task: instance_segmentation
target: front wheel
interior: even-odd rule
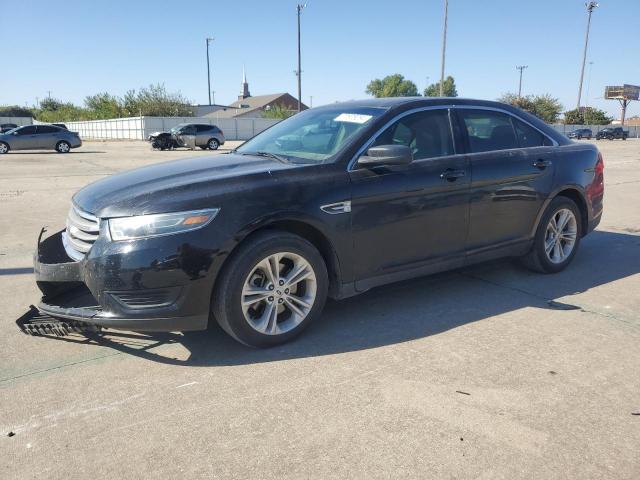
[[[5,154],[9,152],[9,146],[7,143],[1,142],[0,143],[0,154]]]
[[[321,312],[327,297],[328,285],[327,269],[322,256],[312,244],[302,238],[287,232],[274,230],[258,233],[232,254],[224,268],[214,290],[212,298],[212,314],[223,329],[234,338],[245,345],[256,347],[270,347],[289,341],[301,333]]]
[[[524,265],[533,270],[544,273],[556,273],[562,271],[570,264],[578,249],[582,233],[582,229],[580,220],[581,216],[578,207],[571,199],[564,197],[556,197],[549,205],[539,224],[531,251],[523,257]]]
[[[207,146],[210,150],[217,150],[219,146],[219,143],[217,139],[213,138],[208,141]]]
[[[67,153],[71,150],[71,146],[68,142],[64,141],[61,141],[56,144],[55,150],[60,153]]]

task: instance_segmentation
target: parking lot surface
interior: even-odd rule
[[[379,288],[349,300],[328,303],[323,317],[295,342],[269,350],[250,350],[238,344],[217,328],[202,332],[149,335],[114,332],[90,340],[78,335],[56,338],[29,337],[19,331],[14,321],[40,298],[31,270],[31,258],[40,227],[63,228],[72,193],[91,181],[127,168],[192,155],[212,155],[202,151],[154,152],[143,142],[88,142],[68,155],[45,152],[16,152],[0,157],[0,432],[0,475],[5,479],[168,478],[535,478],[539,479],[582,478],[639,479],[640,470],[640,141],[598,142],[605,159],[605,214],[597,231],[585,238],[574,262],[565,272],[550,276],[531,273],[511,261],[501,261]]]

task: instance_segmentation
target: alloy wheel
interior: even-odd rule
[[[0,143],[0,154],[4,154],[8,152],[8,148],[6,144],[2,143]]]
[[[552,263],[557,264],[564,262],[571,254],[574,248],[576,242],[578,229],[577,228],[577,221],[573,212],[569,209],[563,208],[554,213],[548,223],[545,235],[545,252],[548,258]]]
[[[213,139],[209,141],[208,145],[209,149],[214,150],[216,150],[219,146],[219,144],[217,140]]]
[[[241,298],[241,305],[245,320],[252,328],[260,333],[268,335],[279,335],[290,331],[299,325],[309,314],[315,302],[318,285],[316,275],[310,263],[303,256],[290,252],[280,252],[268,256],[256,264],[251,270],[244,283]]]
[[[65,153],[69,152],[70,148],[69,144],[65,142],[59,142],[57,150],[61,153]]]

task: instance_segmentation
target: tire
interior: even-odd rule
[[[0,142],[0,154],[5,154],[9,152],[10,148],[8,144],[4,142]]]
[[[238,341],[248,346],[262,348],[278,345],[291,340],[302,332],[315,319],[320,316],[326,300],[328,289],[328,273],[323,257],[313,245],[301,237],[283,231],[274,230],[257,233],[233,252],[223,268],[212,295],[211,309],[213,316],[224,330]],[[288,287],[286,283],[274,282],[268,278],[266,265],[273,267],[276,255],[282,256],[275,270],[285,278],[302,267],[312,274]],[[300,275],[293,275],[292,281]],[[274,316],[268,315],[275,310]],[[306,303],[304,307],[299,301]]]
[[[217,150],[219,147],[219,143],[217,139],[213,138],[212,138],[208,140],[207,144],[207,148],[211,150]]]
[[[565,269],[572,261],[579,247],[582,234],[581,213],[575,202],[567,197],[558,196],[552,200],[541,219],[535,236],[532,248],[522,259],[523,264],[529,269],[543,273],[556,273]],[[553,220],[557,226],[558,219],[563,219],[562,213],[569,211],[574,219],[569,218],[562,230],[565,234],[567,239],[573,237],[573,243],[568,250],[569,242],[561,240],[554,243],[550,225]],[[557,243],[559,248],[552,247],[547,254],[547,247],[551,244],[555,245]]]
[[[579,139],[577,140],[579,140],[583,139],[582,138],[581,134],[580,136],[579,134],[577,138]]]
[[[71,150],[71,146],[68,142],[64,141],[61,141],[56,144],[55,149],[58,153],[67,153]]]

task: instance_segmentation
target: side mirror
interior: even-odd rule
[[[358,164],[364,166],[393,165],[409,165],[413,160],[413,155],[411,150],[408,146],[402,145],[382,145],[380,146],[372,147],[367,150],[366,155],[361,156],[358,160]]]

